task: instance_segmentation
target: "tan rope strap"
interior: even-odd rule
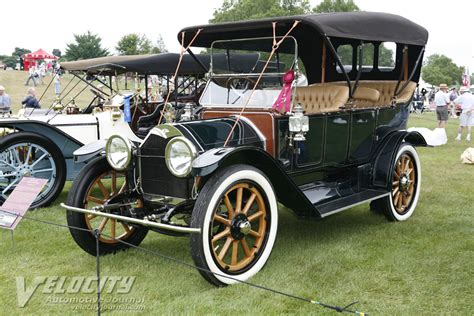
[[[254,86],[250,94],[242,108],[226,139],[224,143],[224,147],[226,147],[236,127],[239,122],[242,115],[250,101],[266,70],[274,54],[281,44],[289,35],[293,30],[301,21],[296,20],[293,25],[283,37],[277,42],[276,37],[276,22],[272,22],[273,32],[273,43],[272,50],[259,76],[255,82]]]
[[[185,34],[184,30],[181,34],[181,49],[179,58],[177,66],[174,74],[171,79],[174,83],[178,73],[178,72],[180,68],[184,54],[192,45],[202,30],[203,29],[198,29],[196,33],[186,47],[184,47],[184,42]],[[158,125],[161,124],[164,113],[164,109],[168,103],[171,93],[171,91],[169,90],[164,103],[164,107],[160,114],[160,119],[159,117]],[[176,90],[177,87],[175,85],[174,89]]]

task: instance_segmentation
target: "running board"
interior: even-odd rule
[[[86,214],[94,215],[118,220],[125,222],[137,224],[150,227],[171,231],[185,233],[201,233],[201,229],[197,228],[183,227],[160,223],[147,220],[138,219],[119,215],[92,210],[80,208],[69,206],[61,202],[60,206],[70,211],[78,212]]]
[[[320,212],[322,218],[328,216],[356,206],[360,204],[364,203],[387,196],[391,193],[389,192],[374,190],[366,190],[361,192],[357,193],[324,203],[314,205],[316,209]]]

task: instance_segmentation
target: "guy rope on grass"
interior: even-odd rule
[[[305,302],[317,305],[321,307],[333,310],[340,313],[346,313],[364,316],[369,316],[365,313],[357,310],[350,309],[350,307],[358,303],[358,301],[353,302],[343,307],[327,304],[320,301],[307,298],[271,288],[265,286],[223,275],[194,265],[173,257],[163,254],[159,252],[138,246],[129,243],[111,236],[101,233],[98,229],[93,230],[72,226],[65,224],[56,223],[24,216],[14,213],[2,210],[5,213],[16,216],[20,216],[21,218],[37,222],[58,227],[90,232],[96,239],[96,262],[97,266],[96,270],[98,278],[98,314],[99,316],[101,311],[100,302],[100,281],[99,258],[99,238],[101,235],[105,237],[110,238],[118,242],[130,247],[155,256],[178,264],[186,267],[195,269],[214,274],[214,275],[227,278],[237,282],[243,284],[279,295]]]

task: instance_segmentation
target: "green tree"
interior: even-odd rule
[[[313,12],[318,13],[343,12],[349,12],[358,11],[360,10],[353,0],[324,0],[319,4],[313,8]]]
[[[8,67],[14,68],[16,67],[16,63],[19,62],[19,57],[15,56],[4,56],[6,57],[2,59],[2,62]]]
[[[222,6],[214,11],[213,18],[208,22],[215,23],[233,21],[257,19],[266,17],[285,16],[303,14],[311,12],[309,2],[308,0],[224,0]]]
[[[121,55],[135,55],[166,52],[167,51],[162,38],[160,34],[157,40],[156,45],[153,45],[152,41],[143,34],[132,33],[125,35],[121,38],[117,44],[116,48],[117,52]]]
[[[31,53],[31,50],[23,48],[15,47],[14,52],[13,50],[12,56],[15,56],[20,57],[25,54]]]
[[[53,49],[52,53],[55,57],[56,56],[60,58],[62,55],[62,54],[61,50],[60,50],[56,48],[54,49]]]
[[[437,54],[433,54],[428,57],[425,62],[422,69],[422,76],[423,80],[432,85],[438,86],[442,83],[449,85],[454,85],[460,83],[464,68],[458,66],[448,57],[444,55]]]
[[[131,33],[133,34],[128,34],[123,36],[118,42],[115,48],[120,55],[133,55],[146,54],[150,53],[152,47],[152,43],[145,35],[141,35],[136,33]]]
[[[151,51],[151,52],[156,54],[157,53],[163,53],[168,52],[167,48],[166,47],[163,39],[161,35],[161,34],[157,37],[156,45],[154,45]]]
[[[102,41],[99,36],[88,31],[87,33],[81,34],[74,34],[75,42],[67,44],[67,45],[64,57],[68,60],[72,61],[73,60],[86,59],[105,56],[109,55],[108,50],[103,48],[101,42]]]

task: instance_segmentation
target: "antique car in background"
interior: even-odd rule
[[[116,134],[108,139],[105,155],[88,164],[74,182],[66,204],[68,224],[91,231],[70,230],[74,240],[86,252],[96,255],[96,241],[92,231],[100,232],[100,254],[110,253],[141,243],[149,230],[172,235],[190,234],[192,257],[202,276],[215,285],[225,285],[248,279],[260,270],[268,260],[277,235],[278,202],[291,209],[298,217],[320,219],[363,203],[371,202],[371,208],[384,213],[390,221],[404,221],[412,215],[419,199],[421,184],[421,165],[415,146],[426,146],[425,140],[419,133],[406,131],[410,103],[418,82],[428,33],[424,28],[402,17],[385,13],[355,12],[286,17],[190,27],[181,31],[185,45],[197,34],[192,47],[210,48],[211,52],[251,51],[262,52],[271,67],[259,67],[259,71],[240,73],[211,68],[207,85],[201,98],[202,120],[158,125],[152,129],[141,144]],[[308,82],[306,86],[296,83],[304,76]]]
[[[21,109],[19,115],[0,117],[0,127],[7,135],[0,139],[0,200],[5,199],[24,175],[48,179],[48,183],[33,204],[32,208],[45,206],[52,202],[62,190],[66,180],[73,180],[90,157],[103,150],[108,136],[119,133],[136,142],[141,142],[139,136],[145,136],[148,130],[155,125],[157,115],[163,107],[163,101],[149,101],[147,88],[143,97],[138,88],[134,91],[119,89],[117,76],[128,73],[145,79],[145,87],[148,83],[148,76],[157,75],[161,77],[169,89],[169,82],[174,74],[179,58],[179,54],[167,53],[163,54],[138,56],[114,56],[62,63],[62,69],[74,75],[62,95],[62,100],[78,91],[74,90],[80,83],[79,90],[68,103],[55,102],[47,109]],[[195,111],[197,104],[196,88],[205,81],[204,75],[209,71],[210,55],[199,55],[198,62],[188,57],[184,59],[174,82],[174,93],[167,111],[173,112],[168,120],[190,120],[198,117]],[[258,62],[258,54],[248,54],[241,56],[233,56],[237,62],[238,70],[252,69]],[[95,97],[82,109],[73,102],[85,89],[90,89]],[[128,97],[130,106],[128,110],[130,118],[126,120],[124,104]],[[89,153],[75,160],[74,151]],[[225,66],[224,56],[220,55],[219,60]],[[114,84],[112,78],[116,79],[116,89],[112,88]],[[93,82],[99,82],[102,88],[98,88]],[[179,110],[189,110],[189,114]],[[193,84],[196,89],[190,89]],[[83,145],[89,145],[85,150]]]

